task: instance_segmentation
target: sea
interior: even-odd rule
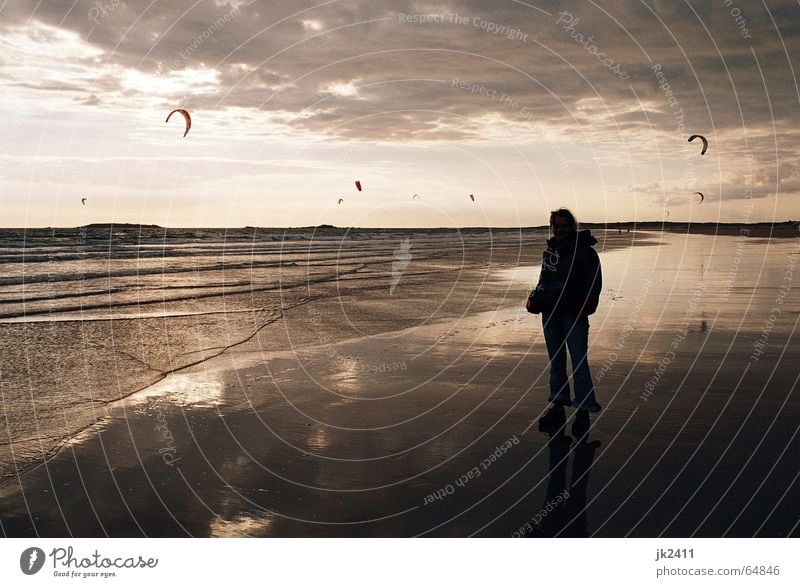
[[[364,292],[376,287],[389,292],[412,258],[435,268],[438,259],[457,257],[459,266],[470,252],[492,251],[500,242],[519,252],[522,243],[545,239],[546,229],[487,229],[352,229],[321,226],[289,229],[248,227],[236,230],[208,228],[177,229],[146,225],[101,224],[74,228],[0,229],[0,396],[3,408],[3,431],[0,435],[0,481],[55,452],[70,437],[102,418],[107,404],[154,384],[179,369],[208,360],[248,340],[266,326],[279,321],[285,308],[315,302],[322,286],[354,281]]]

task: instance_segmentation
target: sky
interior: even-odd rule
[[[565,205],[584,222],[645,221],[749,222],[800,219],[800,5],[799,1],[713,0],[616,0],[612,1],[476,0],[425,2],[406,0],[72,0],[55,2],[0,0],[0,227],[78,226],[99,221],[188,227],[295,226],[318,225],[392,227],[536,226],[546,224],[551,210]],[[185,138],[182,117],[165,118],[176,107],[191,111],[193,126]],[[695,133],[706,137],[710,146],[703,156],[701,140],[687,141]]]

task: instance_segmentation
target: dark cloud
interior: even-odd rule
[[[367,140],[456,139],[481,135],[480,117],[494,117],[522,127],[529,119],[519,114],[520,107],[540,124],[615,133],[650,127],[659,133],[678,133],[678,110],[687,132],[755,128],[793,123],[799,99],[791,55],[799,55],[800,8],[790,1],[765,6],[742,2],[687,3],[666,1],[530,2],[539,11],[520,2],[450,1],[435,2],[397,1],[333,2],[313,8],[314,3],[293,1],[229,2],[211,0],[153,3],[148,0],[107,1],[99,14],[96,1],[84,0],[73,3],[9,3],[3,8],[3,31],[14,31],[26,23],[39,22],[73,32],[103,52],[102,62],[118,69],[168,77],[189,69],[217,69],[220,79],[215,89],[169,97],[198,109],[251,108],[285,116],[302,115],[292,123],[298,129]],[[124,88],[121,79],[105,78],[86,85],[84,103],[95,105],[105,92],[134,96],[137,88]],[[40,90],[80,91],[78,86],[15,80]],[[483,94],[452,85],[454,78],[487,89]],[[671,94],[661,87],[653,69],[659,66]],[[597,101],[589,115],[579,108],[589,100]],[[358,88],[353,95],[341,90],[348,83]],[[96,58],[85,58],[86,67],[96,64]]]
[[[92,95],[85,99],[81,102],[83,105],[87,105],[94,106],[101,104],[101,100],[95,95]]]

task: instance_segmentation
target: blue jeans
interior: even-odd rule
[[[575,316],[559,313],[542,313],[543,328],[550,364],[550,390],[549,401],[555,404],[574,407],[579,410],[599,412],[601,408],[596,399],[587,358],[589,325],[588,316]],[[570,390],[567,369],[567,349],[569,352],[573,368],[572,374],[575,391],[575,401],[570,401]]]

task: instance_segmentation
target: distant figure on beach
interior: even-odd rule
[[[566,207],[551,212],[549,223],[553,236],[547,243],[538,284],[529,296],[526,306],[529,312],[542,314],[543,329],[550,363],[550,392],[548,400],[553,404],[539,422],[539,430],[550,433],[557,432],[566,422],[565,405],[577,408],[571,432],[580,439],[589,429],[589,412],[600,412],[601,407],[597,402],[588,362],[588,316],[594,313],[597,307],[602,284],[600,259],[593,247],[597,242],[589,230],[578,231],[578,224],[573,214]],[[575,398],[571,402],[567,365],[567,350],[571,359]]]

